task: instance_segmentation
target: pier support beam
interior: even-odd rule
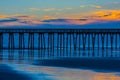
[[[29,37],[28,42],[28,49],[34,49],[34,33],[29,33],[28,39]]]
[[[25,47],[24,37],[24,33],[19,33],[19,49],[24,49]]]
[[[14,33],[9,33],[9,38],[8,45],[9,49],[14,49],[15,48],[14,43]]]

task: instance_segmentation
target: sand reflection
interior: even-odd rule
[[[96,72],[88,70],[73,69],[67,68],[52,67],[40,66],[29,66],[25,67],[21,66],[23,67],[19,67],[19,69],[25,71],[30,72],[36,74],[42,74],[40,73],[44,74],[48,74],[44,76],[46,77],[54,80],[120,80],[120,76],[119,76],[115,74],[120,74],[118,73],[113,72],[115,73],[108,73]],[[40,78],[40,75],[36,75],[39,76]]]

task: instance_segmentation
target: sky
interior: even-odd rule
[[[0,27],[7,26],[39,26],[48,24],[51,25],[83,25],[94,24],[98,23],[105,24],[107,21],[108,23],[112,21],[115,22],[115,21],[119,23],[120,19],[120,0],[0,0]]]

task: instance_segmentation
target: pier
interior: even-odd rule
[[[72,57],[78,56],[76,57],[85,56],[91,57],[89,56],[95,57],[93,56],[98,56],[107,57],[105,56],[114,57],[120,57],[120,53],[115,53],[113,54],[112,52],[116,51],[116,52],[119,51],[120,47],[120,29],[0,29],[0,52],[4,50],[27,50],[31,53],[33,53],[35,49],[36,50],[37,50],[39,54],[39,56],[43,57],[47,55],[47,57],[56,57],[54,56],[61,57],[65,57],[70,56],[68,57],[74,56]],[[112,51],[108,54],[107,52],[103,54],[100,52],[101,53],[96,53],[96,49],[98,51]],[[48,51],[47,52],[47,53],[44,52]]]

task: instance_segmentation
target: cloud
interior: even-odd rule
[[[3,19],[9,17],[6,15],[0,14],[0,19]]]
[[[50,16],[44,16],[40,19],[43,20],[47,20],[56,19],[56,17]]]
[[[84,5],[80,5],[80,8],[84,8],[85,6]]]
[[[34,25],[43,24],[43,21],[42,23],[40,19],[36,19],[36,18],[32,16],[28,16],[24,15],[22,16],[13,16],[9,17],[6,19],[1,19],[0,22],[0,26],[17,26],[28,25],[32,25],[30,26]]]
[[[5,23],[0,23],[0,26],[3,26],[1,27],[6,26],[16,26],[27,25],[22,23],[16,22],[7,22]]]
[[[80,8],[90,7],[98,9],[101,9],[103,7],[99,5],[80,5]]]
[[[47,8],[43,10],[47,12],[49,11],[53,11],[57,9],[55,8]]]
[[[87,24],[92,22],[92,20],[84,19],[86,18],[82,18],[80,19],[54,19],[48,20],[44,20],[42,21],[46,24],[59,25],[82,25]]]
[[[99,5],[90,5],[87,7],[92,7],[97,9],[101,9],[103,7]]]
[[[29,10],[32,12],[41,10],[38,8],[29,8]]]
[[[16,18],[20,20],[32,20],[36,17],[32,16],[26,15],[18,15],[16,16],[11,16],[12,18]]]
[[[67,10],[72,10],[74,8],[64,8]]]
[[[99,20],[105,20],[112,21],[110,20],[116,21],[120,20],[120,10],[104,10],[100,11],[94,12],[93,13],[96,17],[95,18]]]
[[[57,11],[62,11],[64,9],[57,9]]]
[[[95,8],[100,9],[103,7],[101,6],[95,6]]]
[[[89,14],[87,13],[83,15],[79,14],[80,13],[76,14],[68,14],[64,15],[60,14],[62,16],[47,16],[47,15],[40,18],[37,17],[37,18],[33,16],[26,15],[22,15],[18,16],[20,15],[11,16],[11,18],[9,15],[9,17],[6,15],[2,16],[0,20],[0,26],[13,26],[20,25],[18,26],[25,25],[31,26],[34,25],[42,25],[46,24],[55,25],[82,25],[94,23],[102,23],[112,21],[120,21],[120,10],[98,10],[100,11],[89,12]]]
[[[120,4],[120,2],[113,2],[113,4]]]
[[[48,24],[67,24],[72,25],[70,24],[81,25],[93,23],[102,23],[112,21],[120,21],[120,10],[100,10],[102,11],[98,11],[92,12],[88,14],[82,15],[84,16],[78,15],[76,15],[78,16],[74,18],[71,18],[70,20],[71,15],[70,14],[66,15],[69,16],[69,19],[65,18],[65,17],[62,19],[54,19],[53,21],[53,19],[46,22]],[[73,16],[75,15],[74,13]],[[79,17],[80,18],[76,18],[78,17]]]
[[[19,20],[15,18],[11,18],[9,19],[4,19],[0,20],[0,22],[15,22]]]
[[[68,19],[52,19],[50,20],[44,20],[42,21],[46,24],[57,25],[65,25],[70,23],[66,20]]]

